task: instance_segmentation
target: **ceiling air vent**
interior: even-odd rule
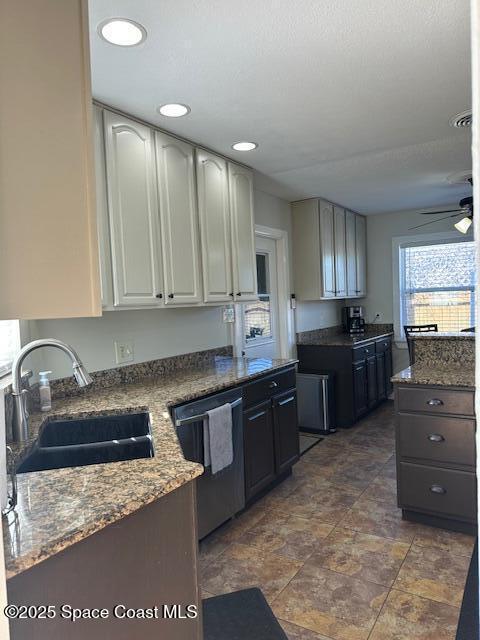
[[[450,119],[450,125],[456,128],[461,128],[470,127],[472,124],[472,110],[467,110],[463,112],[456,115]]]

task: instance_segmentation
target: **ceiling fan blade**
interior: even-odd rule
[[[459,211],[461,212],[453,215],[446,216],[443,218],[436,219],[410,228],[407,230],[413,230],[444,220],[452,218],[464,213],[463,211]]]
[[[467,211],[466,209],[457,209],[453,210],[446,210],[434,211],[418,212],[422,215],[436,215],[444,213],[451,213],[456,211],[460,212]]]

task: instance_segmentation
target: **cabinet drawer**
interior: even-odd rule
[[[281,392],[296,387],[295,368],[290,369],[269,375],[244,386],[244,406],[251,406],[272,397]]]
[[[419,458],[435,462],[470,466],[475,467],[475,421],[470,419],[424,415],[398,414],[398,454],[402,457]]]
[[[386,351],[391,348],[391,339],[390,337],[386,337],[376,341],[375,346],[377,354],[378,353],[382,353]]]
[[[367,358],[375,354],[375,345],[372,341],[372,343],[365,344],[361,346],[356,347],[352,349],[353,361],[358,362]]]
[[[470,391],[459,391],[422,387],[397,387],[398,401],[398,411],[415,412],[420,411],[428,413],[453,414],[472,416],[474,415],[474,393]]]
[[[405,509],[433,512],[447,517],[458,518],[469,521],[476,521],[476,478],[474,473],[411,464],[401,462],[399,472],[399,494],[400,506]]]

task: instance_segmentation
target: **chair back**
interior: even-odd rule
[[[414,349],[413,340],[409,337],[413,334],[429,332],[438,332],[438,325],[434,323],[429,324],[421,325],[404,325],[404,331],[407,343],[409,354],[410,365],[414,364]]]

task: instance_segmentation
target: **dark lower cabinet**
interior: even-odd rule
[[[282,474],[288,471],[299,458],[299,439],[296,400],[295,377],[295,367],[290,368],[268,377],[261,378],[244,387],[244,445],[245,467],[245,490],[247,503],[273,483]]]
[[[386,383],[385,353],[378,353],[376,356],[377,390],[377,397],[378,401],[382,401],[387,398]]]
[[[299,440],[297,422],[297,413],[296,394],[295,390],[293,390],[273,398],[273,412],[274,434],[275,450],[276,474],[282,473],[292,466],[299,458]]]
[[[248,500],[257,493],[274,481],[276,475],[274,441],[273,413],[271,400],[269,399],[249,410],[244,413],[244,440],[246,500]]]
[[[378,402],[377,379],[377,362],[375,354],[374,356],[367,358],[367,382],[368,408],[370,409],[374,407]]]
[[[299,370],[306,373],[332,371],[335,375],[335,407],[337,427],[350,427],[367,413],[389,397],[392,391],[392,343],[390,334],[350,343],[335,344],[336,336],[332,337],[332,344],[297,344],[297,351],[300,363]]]
[[[353,368],[354,405],[355,419],[362,417],[368,410],[367,381],[367,368],[365,360],[364,362],[354,363]]]

